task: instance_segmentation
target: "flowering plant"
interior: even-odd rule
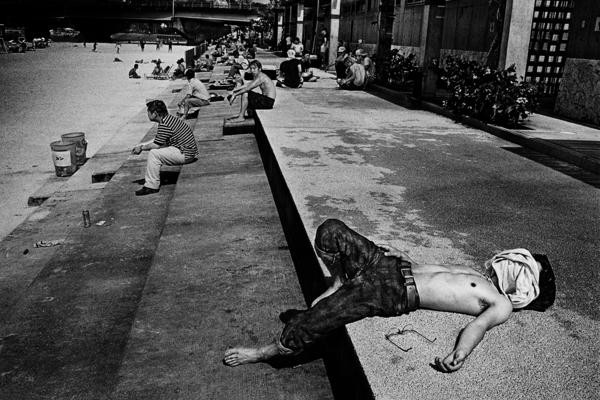
[[[406,56],[400,53],[398,49],[392,49],[384,60],[383,65],[378,75],[378,80],[386,86],[398,89],[405,88],[407,84],[412,83],[415,79],[418,68],[415,55],[413,54]]]
[[[444,61],[443,65],[435,66],[442,82],[450,93],[449,98],[444,102],[444,106],[458,114],[472,116],[487,122],[491,122],[506,126],[514,126],[527,117],[534,111],[538,103],[538,90],[536,85],[517,79],[514,65],[504,70],[493,71],[488,67],[474,61],[467,61],[449,56]]]

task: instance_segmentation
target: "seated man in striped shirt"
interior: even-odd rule
[[[148,117],[150,120],[158,123],[158,128],[157,133],[154,139],[150,141],[136,145],[132,150],[132,154],[139,154],[144,150],[149,150],[144,186],[135,192],[137,196],[141,196],[159,192],[160,182],[160,169],[162,165],[182,165],[196,161],[198,154],[197,144],[191,128],[184,121],[169,114],[166,106],[164,102],[160,100],[148,100],[146,103],[147,107]]]

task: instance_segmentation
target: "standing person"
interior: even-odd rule
[[[171,53],[173,48],[173,43],[171,39],[169,39],[167,43],[168,43],[168,52]]]
[[[277,82],[277,86],[284,87],[297,88],[301,87],[303,82],[301,61],[295,58],[295,51],[290,48],[287,52],[287,60],[282,62],[279,68],[280,76]]]
[[[347,77],[344,79],[338,79],[337,81],[341,89],[348,90],[359,90],[364,88],[365,82],[365,75],[366,77],[364,66],[356,61],[353,57],[346,57],[346,65],[348,68],[347,73]]]
[[[188,85],[185,97],[177,104],[182,112],[178,112],[183,119],[187,118],[190,108],[205,106],[210,104],[210,96],[204,84],[199,80],[195,78],[195,72],[191,69],[187,69],[185,72],[186,79],[188,80]]]
[[[295,52],[295,57],[302,57],[304,50],[303,44],[301,43],[299,37],[296,37],[294,40],[293,44],[291,46],[291,50],[292,48]]]
[[[421,264],[416,263],[404,252],[379,246],[351,229],[339,220],[328,219],[317,230],[314,246],[317,254],[328,268],[334,281],[333,285],[313,301],[308,310],[286,310],[279,317],[286,324],[279,338],[267,345],[256,347],[237,347],[226,350],[223,362],[228,366],[267,361],[276,356],[296,355],[333,331],[350,323],[372,316],[391,317],[407,314],[418,309],[458,313],[476,317],[461,330],[452,351],[442,358],[436,356],[434,365],[440,372],[454,372],[461,368],[466,360],[490,329],[507,321],[514,310],[529,309],[543,312],[554,303],[556,289],[554,275],[547,257],[539,254],[533,255],[526,249],[515,249],[501,252],[485,263],[484,274],[466,266]]]
[[[96,52],[97,48],[97,42],[95,42],[93,43],[93,47],[92,51],[95,52]]]
[[[146,43],[142,40],[140,40],[140,47],[142,52],[144,52],[145,44]]]
[[[234,89],[232,93],[228,97],[229,103],[232,104],[236,96],[241,96],[240,111],[238,115],[228,119],[237,122],[243,122],[246,110],[268,109],[272,109],[275,101],[276,93],[275,86],[269,77],[262,72],[262,64],[257,60],[252,60],[249,64],[250,71],[254,79]],[[252,91],[254,88],[259,88],[262,94]]]
[[[116,54],[120,54],[120,50],[121,46],[120,42],[116,42],[115,45]]]
[[[327,37],[323,37],[321,42],[320,49],[320,53],[321,69],[326,70],[328,66],[328,58],[329,46],[328,39]]]
[[[169,114],[164,102],[160,100],[147,100],[146,106],[149,120],[158,123],[157,133],[154,139],[137,145],[132,150],[132,154],[138,155],[143,151],[149,151],[146,169],[144,186],[135,192],[136,196],[143,196],[159,192],[160,186],[160,169],[162,165],[182,165],[196,161],[198,154],[198,150],[195,138],[192,130],[184,121]]]
[[[161,45],[161,41],[159,38],[156,43],[156,49],[157,51],[160,50]]]

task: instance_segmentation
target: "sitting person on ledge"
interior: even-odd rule
[[[257,60],[252,60],[249,64],[249,69],[254,79],[236,88],[235,87],[232,93],[228,95],[229,103],[232,104],[236,96],[241,96],[240,113],[236,116],[230,117],[229,120],[235,122],[241,122],[245,120],[244,116],[247,110],[252,112],[259,109],[272,109],[275,101],[276,93],[275,86],[269,77],[262,72],[262,64]],[[252,89],[259,88],[263,94],[252,91]]]
[[[186,69],[183,58],[181,58],[176,61],[177,65],[174,70],[172,75],[172,79],[184,78]]]
[[[141,78],[139,74],[137,72],[139,66],[136,62],[133,67],[129,72],[128,74],[129,78],[136,79],[137,79]]]
[[[441,372],[453,372],[461,368],[467,358],[481,341],[487,331],[507,321],[514,310],[527,309],[544,311],[554,303],[556,289],[554,275],[546,255],[532,254],[526,249],[505,250],[486,261],[484,274],[464,265],[445,265],[419,264],[410,259],[406,253],[376,245],[338,220],[330,219],[318,227],[314,245],[317,254],[328,268],[333,280],[332,286],[314,300],[308,310],[288,310],[280,315],[280,319],[286,324],[280,337],[270,344],[258,347],[237,347],[226,350],[223,362],[232,367],[248,363],[265,362],[276,356],[295,355],[335,330],[355,321],[374,316],[393,317],[424,309],[465,314],[475,316],[461,331],[452,350],[444,358],[436,357],[434,367]]]
[[[360,90],[364,88],[365,84],[366,74],[364,66],[356,61],[353,57],[347,57],[345,61],[347,68],[348,66],[346,78],[337,80],[340,88],[346,90]]]
[[[302,87],[303,80],[302,76],[302,72],[301,61],[295,58],[295,51],[290,48],[287,52],[287,60],[283,61],[280,65],[279,70],[280,76],[277,81],[277,86],[282,87],[297,88]]]
[[[187,118],[190,108],[206,106],[210,104],[210,95],[203,83],[195,77],[195,71],[191,69],[185,70],[185,76],[188,81],[187,90],[185,96],[178,104],[179,110],[177,115],[183,118]]]
[[[198,154],[197,144],[192,129],[184,121],[169,114],[166,106],[164,102],[160,100],[147,100],[146,102],[148,117],[151,121],[158,123],[157,132],[153,140],[136,145],[132,150],[132,154],[138,155],[145,150],[149,151],[147,162],[144,186],[134,193],[138,196],[143,196],[159,192],[160,184],[160,169],[162,165],[181,165],[190,163],[196,161]]]

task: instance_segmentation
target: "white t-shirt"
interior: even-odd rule
[[[188,88],[186,93],[194,97],[202,99],[209,101],[210,99],[210,95],[207,90],[204,84],[197,79],[193,77],[188,83]]]

